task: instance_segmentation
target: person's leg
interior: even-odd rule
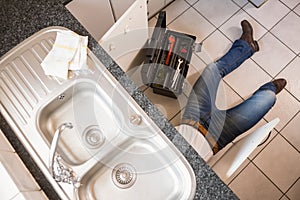
[[[217,138],[218,137],[217,143],[219,148],[219,150],[226,146],[227,144],[231,142],[238,136],[248,130],[261,120],[266,113],[270,110],[275,103],[276,99],[275,93],[276,91],[276,87],[273,82],[269,82],[260,87],[252,96],[242,103],[226,111],[226,117],[224,122],[216,120],[210,122],[209,132],[215,134],[219,131],[219,126],[223,127],[220,135],[213,135]],[[223,112],[222,110],[218,112]]]
[[[215,103],[216,96],[219,83],[222,78],[234,70],[239,66],[247,59],[253,55],[254,51],[252,47],[246,41],[239,39],[234,42],[232,46],[229,50],[225,55],[215,62],[208,65],[203,72],[194,85],[189,97],[185,111],[183,115],[183,119],[189,119],[200,122],[206,122],[216,110]]]

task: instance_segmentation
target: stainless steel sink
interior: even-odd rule
[[[91,158],[96,153],[100,150],[106,140],[112,142],[114,139],[123,140],[118,136],[125,120],[120,119],[121,115],[114,115],[118,106],[114,106],[114,110],[112,110],[112,101],[108,95],[95,83],[84,80],[80,80],[64,91],[61,91],[61,94],[45,104],[39,112],[37,120],[39,131],[48,144],[51,143],[54,133],[57,127],[64,122],[70,122],[74,125],[73,129],[65,130],[61,136],[59,142],[59,152],[65,161],[72,165],[79,165]]]
[[[59,27],[50,27],[33,35],[3,57],[0,62],[0,89],[1,111],[31,155],[58,193],[64,199],[73,199],[75,194],[79,199],[185,199],[192,199],[195,193],[196,184],[194,172],[188,162],[163,133],[95,56],[88,50],[88,71],[73,73],[72,77],[66,81],[60,80],[54,77],[45,76],[41,68],[40,63],[52,47],[57,32],[65,28]],[[75,191],[69,184],[62,182],[56,182],[49,170],[49,151],[55,132],[62,123],[71,123],[73,128],[64,130],[60,135],[56,153],[60,155],[63,163],[71,169],[80,184],[76,186]]]
[[[99,159],[97,163],[82,176],[81,183],[78,194],[81,199],[121,199],[146,199],[188,199],[193,197],[193,182],[189,171],[184,163],[180,159],[176,153],[168,146],[162,147],[159,145],[165,145],[163,141],[159,141],[159,137],[155,143],[148,139],[142,139],[130,138],[124,143],[116,148],[112,149],[111,153]]]

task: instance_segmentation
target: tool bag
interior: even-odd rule
[[[170,97],[175,98],[182,93],[183,88],[184,80],[188,72],[189,65],[193,51],[200,51],[201,47],[201,44],[195,44],[196,37],[195,36],[166,29],[166,12],[162,11],[159,15],[158,19],[151,38],[148,41],[146,47],[146,54],[144,62],[141,70],[142,80],[144,84],[150,86],[153,90],[153,92],[159,94]]]

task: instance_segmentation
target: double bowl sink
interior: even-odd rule
[[[94,55],[88,50],[88,70],[71,73],[69,80],[63,80],[44,75],[40,64],[52,47],[57,32],[66,29],[61,27],[50,27],[35,34],[6,54],[0,61],[0,89],[1,111],[12,128],[55,189],[62,198],[71,199],[187,199],[193,199],[195,192],[196,184],[194,172],[184,157],[120,84]],[[54,162],[58,161],[54,167],[56,171],[63,165],[76,177],[76,183],[55,179],[51,167],[51,161],[50,148],[55,145]],[[58,131],[58,127],[67,123],[73,126],[61,131],[56,144],[53,144],[54,136]]]

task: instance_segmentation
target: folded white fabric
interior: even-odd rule
[[[87,58],[87,50],[88,36],[81,36],[71,31],[58,31],[53,47],[41,64],[42,67],[46,75],[56,76],[64,79],[68,79],[68,70],[79,70],[87,68],[86,62]]]

